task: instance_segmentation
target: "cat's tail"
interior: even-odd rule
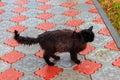
[[[14,33],[14,35],[15,33],[14,38],[18,43],[23,44],[30,45],[35,44],[39,42],[37,38],[24,37],[20,36],[18,32],[18,31],[15,30]]]

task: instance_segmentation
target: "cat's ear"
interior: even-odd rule
[[[93,26],[91,26],[88,30],[92,31],[93,30]]]

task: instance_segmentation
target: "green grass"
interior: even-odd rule
[[[99,2],[104,10],[107,14],[108,17],[112,23],[112,24],[118,32],[120,35],[120,0],[99,0]]]

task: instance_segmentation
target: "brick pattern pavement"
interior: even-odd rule
[[[1,0],[0,3],[0,80],[120,80],[120,63],[120,55],[120,51],[117,47],[109,31],[103,21],[101,17],[92,0],[8,0]],[[63,29],[68,29],[75,30],[75,26],[78,30],[82,30],[91,26],[95,26],[93,30],[95,34],[95,38],[94,42],[88,44],[87,48],[83,51],[78,54],[78,58],[81,60],[81,64],[77,65],[75,64],[71,61],[69,56],[70,56],[68,52],[63,52],[65,53],[58,54],[61,58],[61,60],[57,62],[55,66],[50,66],[46,65],[45,60],[44,62],[43,55],[44,51],[42,50],[38,44],[33,45],[29,46],[25,45],[22,45],[16,42],[13,38],[14,34],[13,35],[14,30],[17,30],[23,36],[37,37],[40,34],[46,31],[52,30]]]

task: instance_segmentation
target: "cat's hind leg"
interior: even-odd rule
[[[45,61],[49,66],[53,66],[55,64],[49,60],[51,56],[50,54],[52,54],[48,51],[45,51],[44,56]]]

